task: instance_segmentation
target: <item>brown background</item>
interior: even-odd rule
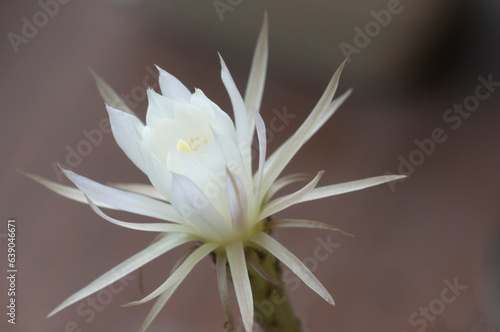
[[[332,309],[303,284],[290,295],[307,331],[418,331],[407,320],[412,313],[440,296],[444,279],[457,280],[468,288],[428,327],[426,331],[493,331],[500,301],[500,207],[499,91],[486,101],[455,131],[442,119],[445,111],[474,92],[479,74],[499,80],[499,6],[492,1],[401,1],[403,9],[347,66],[340,89],[354,88],[354,94],[324,128],[303,148],[285,173],[326,170],[322,185],[398,171],[399,155],[406,159],[417,148],[413,140],[429,138],[434,128],[442,128],[448,137],[405,182],[396,184],[394,193],[388,185],[293,207],[282,216],[323,220],[357,235],[353,239],[332,233],[332,239],[340,245],[326,261],[318,263],[315,273],[335,298],[338,307]],[[142,297],[135,278],[88,324],[73,305],[50,319],[44,317],[60,302],[110,268],[147,245],[154,236],[113,226],[95,215],[89,207],[57,196],[16,172],[18,168],[57,181],[52,162],[66,163],[67,147],[74,149],[86,138],[81,131],[96,129],[106,113],[87,66],[99,72],[121,94],[138,93],[153,64],[158,64],[181,79],[190,88],[199,87],[226,111],[231,107],[220,79],[217,51],[223,55],[241,91],[245,86],[252,53],[265,9],[270,17],[270,62],[262,111],[265,121],[271,120],[273,107],[297,115],[283,132],[276,133],[268,148],[272,151],[295,131],[313,107],[343,55],[338,45],[343,41],[353,45],[354,29],[373,20],[369,11],[386,9],[388,1],[304,1],[243,1],[220,20],[211,1],[72,1],[59,7],[59,12],[15,53],[6,35],[11,32],[21,35],[22,17],[31,18],[42,9],[37,2],[2,2],[0,9],[1,54],[0,105],[1,157],[0,202],[1,234],[5,234],[7,217],[17,218],[18,273],[17,326],[7,325],[5,312],[1,312],[0,331],[64,331],[67,322],[75,322],[82,331],[137,331],[151,305],[123,309],[119,305]],[[222,331],[224,317],[218,296],[213,265],[207,258],[193,271],[153,324],[150,331]],[[140,182],[147,181],[120,150],[109,133],[73,170],[101,182]],[[275,235],[301,258],[311,257],[320,239],[327,240],[325,232],[288,230]],[[145,289],[151,291],[164,280],[180,250],[175,250],[145,267]],[[0,305],[5,311],[7,285],[3,276],[0,283]],[[6,270],[6,241],[1,237],[1,270]],[[147,103],[142,100],[132,107],[143,117]],[[130,221],[143,220],[132,215],[112,214]]]

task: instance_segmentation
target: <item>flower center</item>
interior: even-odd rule
[[[212,138],[210,134],[209,136],[204,138],[200,138],[200,136],[190,137],[187,142],[186,140],[179,139],[177,145],[177,150],[181,152],[188,153],[200,151],[201,152],[207,152]]]

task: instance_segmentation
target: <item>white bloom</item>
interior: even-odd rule
[[[59,305],[49,316],[107,286],[168,251],[185,243],[196,241],[203,244],[190,251],[164,283],[143,299],[131,304],[140,304],[158,297],[141,330],[145,330],[181,282],[199,261],[212,252],[216,255],[216,264],[221,295],[227,314],[231,317],[227,292],[226,261],[229,265],[238,302],[246,331],[252,330],[254,312],[252,295],[245,257],[245,248],[260,246],[264,248],[286,265],[312,289],[329,303],[334,304],[333,298],[302,262],[268,234],[270,227],[308,227],[337,230],[331,226],[315,221],[290,219],[265,222],[267,218],[295,204],[362,189],[400,178],[399,176],[383,176],[322,187],[316,187],[323,171],[312,177],[301,174],[294,174],[278,179],[284,168],[300,148],[331,116],[349,95],[350,91],[333,100],[343,63],[334,75],[318,103],[301,127],[276,151],[266,160],[266,140],[265,125],[259,113],[265,78],[268,51],[267,44],[267,21],[265,20],[257,44],[245,98],[241,96],[222,58],[222,79],[232,102],[235,122],[197,88],[192,94],[178,79],[159,68],[159,79],[162,96],[151,89],[147,91],[149,103],[145,125],[121,102],[121,110],[107,106],[113,133],[117,143],[134,164],[148,176],[152,185],[124,184],[105,186],[68,170],[63,171],[79,190],[67,187],[30,174],[28,176],[66,197],[89,204],[98,215],[115,224],[136,230],[160,232],[158,239],[149,246],[106,273]],[[117,209],[164,220],[160,223],[130,223],[117,220],[105,214],[100,208]],[[297,192],[277,198],[273,196],[282,188],[292,183],[306,180],[310,182]],[[257,172],[252,172],[250,147],[256,130],[259,146],[259,159]],[[106,101],[111,104],[116,95],[97,75],[98,87]]]

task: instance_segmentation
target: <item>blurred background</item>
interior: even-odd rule
[[[67,184],[55,167],[57,162],[100,182],[147,182],[146,177],[127,159],[110,134],[98,129],[107,114],[88,67],[102,75],[142,118],[148,105],[144,95],[148,86],[158,89],[155,63],[179,78],[189,89],[198,88],[230,114],[230,103],[221,81],[217,51],[223,56],[240,90],[244,92],[254,47],[265,11],[269,13],[270,49],[266,88],[261,112],[266,122],[286,111],[283,131],[269,133],[269,152],[275,149],[301,125],[321,95],[335,69],[347,55],[351,60],[344,72],[339,91],[355,88],[352,97],[299,153],[284,173],[325,171],[323,185],[390,173],[412,175],[404,181],[301,205],[282,212],[283,216],[321,220],[357,235],[353,238],[316,231],[283,230],[274,234],[301,259],[310,258],[320,244],[330,240],[338,246],[326,259],[310,267],[337,301],[334,309],[302,284],[291,289],[289,294],[306,331],[460,331],[487,332],[500,330],[500,114],[500,5],[497,1],[294,0],[282,1],[217,0],[213,1],[127,0],[43,0],[1,3],[0,7],[1,56],[0,101],[1,156],[0,201],[1,212],[0,241],[2,270],[6,270],[7,218],[17,219],[17,325],[7,324],[5,312],[0,322],[0,331],[137,331],[153,303],[127,309],[119,305],[141,298],[137,272],[116,285],[114,291],[100,292],[48,319],[44,318],[60,302],[109,269],[146,246],[154,236],[111,225],[94,214],[89,207],[58,196],[16,172],[16,168]],[[213,264],[207,258],[187,278],[153,324],[149,331],[223,331],[224,316],[218,295]],[[152,291],[165,279],[180,251],[174,251],[146,266],[144,276],[145,291]],[[8,285],[5,278],[0,278],[0,306],[6,310]],[[102,138],[91,142],[85,133],[100,131]],[[115,213],[115,217],[137,222],[137,216]],[[451,283],[462,285],[445,292]]]

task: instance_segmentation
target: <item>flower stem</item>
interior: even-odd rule
[[[279,261],[272,255],[263,248],[253,248],[247,252],[247,259],[252,260],[260,266],[261,272],[249,265],[249,274],[253,295],[255,314],[257,320],[259,324],[265,332],[280,332],[284,331],[291,332],[301,332],[301,325],[299,320],[295,315],[286,292],[285,286],[282,282],[277,283],[273,281],[281,281],[282,273]]]

